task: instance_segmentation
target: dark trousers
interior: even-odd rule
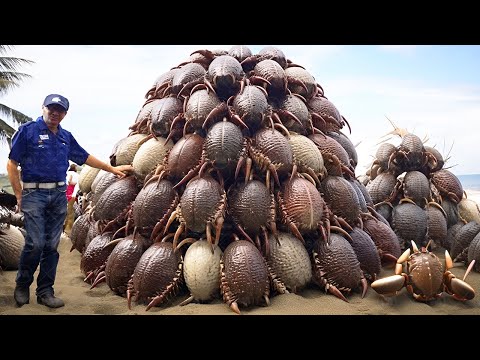
[[[34,279],[34,273],[40,263],[40,270],[37,279],[37,284],[36,293],[38,297],[48,293],[55,294],[53,289],[59,258],[59,254],[57,250],[62,232],[67,210],[66,185],[52,189],[24,189],[22,192],[22,198],[21,209],[24,214],[24,225],[26,232],[25,245],[21,254],[20,259],[19,267],[16,278],[16,282],[18,286],[29,287],[32,283]]]

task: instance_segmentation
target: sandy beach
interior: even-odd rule
[[[145,311],[145,306],[134,304],[129,311],[126,298],[115,295],[104,283],[91,290],[89,285],[83,281],[83,276],[79,267],[81,255],[78,251],[70,252],[71,243],[68,237],[63,237],[59,246],[60,259],[55,288],[56,294],[64,300],[66,304],[63,308],[51,309],[37,303],[34,295],[35,283],[31,287],[30,303],[20,308],[16,306],[13,295],[16,271],[3,271],[0,275],[0,315],[116,315],[229,315],[238,316],[219,298],[207,304],[191,303],[185,306],[178,305],[189,296],[185,293],[176,296],[171,303]],[[445,292],[440,298],[428,303],[417,302],[404,289],[394,298],[384,298],[370,288],[362,300],[360,293],[353,293],[348,297],[349,303],[343,301],[313,285],[296,294],[285,294],[272,297],[269,307],[255,306],[241,309],[243,315],[480,315],[480,273],[471,272],[466,281],[477,291],[476,298],[466,302],[458,302]],[[451,271],[458,277],[463,277],[466,267],[459,263]],[[393,269],[383,269],[379,277],[393,275]],[[444,249],[438,247],[434,252],[443,260]]]
[[[169,303],[145,311],[145,306],[133,303],[132,310],[128,309],[126,298],[115,295],[104,282],[90,291],[90,285],[83,281],[84,277],[80,269],[81,254],[77,251],[70,252],[71,242],[67,236],[62,236],[59,248],[60,258],[55,287],[56,294],[64,300],[66,304],[63,308],[53,309],[37,304],[34,293],[35,283],[31,287],[30,303],[20,308],[16,306],[13,296],[15,282],[16,270],[0,272],[0,315],[152,315],[237,315],[219,298],[205,304],[191,303],[185,306],[179,304],[189,296],[186,292],[179,294]],[[322,289],[313,284],[296,294],[288,294],[278,295],[270,298],[270,306],[253,306],[246,308],[240,308],[242,315],[480,315],[480,273],[472,271],[466,280],[476,291],[476,297],[470,301],[460,302],[445,293],[439,298],[428,303],[417,302],[403,288],[396,297],[387,298],[379,295],[370,288],[363,300],[359,292],[353,292],[348,298],[348,303],[330,294],[326,294]],[[458,262],[451,271],[461,279],[466,271],[466,266]],[[468,198],[480,203],[480,191],[467,190]],[[383,268],[379,278],[393,275],[393,269]],[[444,249],[439,247],[433,251],[443,262],[444,256]]]

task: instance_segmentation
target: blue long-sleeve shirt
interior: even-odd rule
[[[90,154],[80,146],[72,134],[59,125],[58,130],[56,134],[49,130],[42,116],[40,116],[35,121],[31,121],[20,126],[12,139],[12,147],[8,157],[21,165],[21,176],[23,182],[56,182],[65,181],[66,173],[69,166],[68,159],[79,165],[84,164]]]

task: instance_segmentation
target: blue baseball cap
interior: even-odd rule
[[[67,112],[69,108],[69,103],[68,99],[61,95],[57,94],[49,94],[45,99],[43,103],[43,106],[47,106],[52,104],[56,104],[62,106]]]

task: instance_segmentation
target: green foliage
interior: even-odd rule
[[[18,72],[17,69],[24,65],[29,65],[34,63],[33,61],[20,58],[4,56],[0,56],[0,98],[15,88],[20,86],[20,82],[28,78],[32,78],[29,74]],[[0,102],[0,143],[7,144],[10,146],[10,141],[16,129],[10,125],[19,125],[27,122],[33,119],[16,110],[11,108]],[[4,45],[0,45],[0,55],[6,54],[7,50],[11,50],[14,46]]]

